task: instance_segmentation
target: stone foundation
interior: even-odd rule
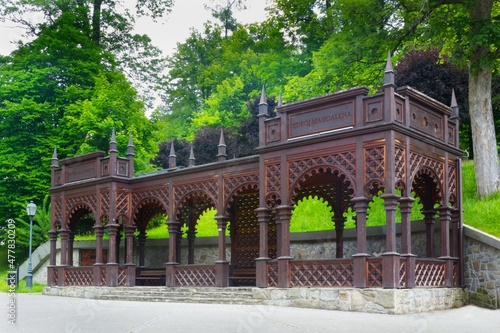
[[[349,311],[390,314],[402,314],[417,313],[461,307],[466,305],[466,292],[460,288],[426,288],[404,289],[364,289],[344,288],[340,289],[328,288],[295,288],[285,289],[273,288],[259,289],[255,288],[253,292],[254,298],[262,300],[264,304],[268,305],[298,307],[342,311]]]

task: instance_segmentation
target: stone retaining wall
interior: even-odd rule
[[[470,304],[492,309],[500,309],[500,239],[491,236],[471,227],[464,227],[465,239],[464,249],[465,271],[464,270],[466,288],[469,293],[469,300]]]

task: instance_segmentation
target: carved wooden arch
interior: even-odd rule
[[[412,177],[411,181],[412,187],[411,187],[417,197],[420,197],[425,209],[434,207],[425,207],[426,203],[427,203],[426,199],[429,197],[433,205],[438,204],[443,205],[443,186],[442,181],[436,172],[432,169],[427,166],[421,166],[415,173]],[[426,193],[429,188],[422,187],[422,185],[425,185],[427,180],[431,181],[433,186],[432,193]],[[421,177],[422,181],[418,178]]]
[[[354,181],[347,172],[338,167],[330,165],[320,165],[309,169],[300,175],[292,185],[290,192],[290,202],[293,206],[296,197],[300,195],[301,184],[307,184],[307,179],[315,176],[324,173],[330,174],[337,177],[341,180],[342,184],[342,190],[347,197],[347,198],[351,198],[355,197],[356,190]],[[346,211],[351,204],[350,200],[344,201],[345,199],[343,196],[342,211]],[[333,206],[333,202],[329,197],[324,197],[325,201],[327,201],[330,206],[335,209],[335,206]],[[326,185],[330,185],[328,184],[316,184],[317,186]]]
[[[132,219],[131,224],[137,227],[138,229],[143,228],[145,229],[150,220],[158,214],[162,213],[168,216],[168,212],[162,201],[160,199],[153,197],[147,197],[138,202],[133,209],[133,215]],[[141,216],[141,212],[143,209],[149,211],[145,211],[143,216]],[[148,209],[148,207],[155,207],[152,209]],[[138,223],[140,219],[143,223]]]
[[[190,192],[189,192],[182,197],[181,198],[178,203],[175,215],[178,221],[182,224],[189,221],[188,218],[193,216],[189,214],[188,208],[193,208],[191,203],[198,199],[202,199],[198,201],[202,203],[201,207],[194,207],[195,209],[194,214],[198,217],[207,209],[211,207],[217,208],[217,203],[212,196],[208,193],[202,190],[195,190]]]
[[[93,215],[94,223],[95,225],[96,221],[96,216],[94,212],[90,206],[87,203],[81,202],[72,207],[69,211],[66,227],[69,230],[74,230],[79,220],[85,215],[89,213]]]
[[[237,196],[242,193],[254,192],[258,192],[259,190],[259,183],[257,182],[252,182],[250,183],[246,183],[241,185],[233,190],[228,196],[223,206],[224,208],[224,212],[228,213],[229,215],[231,207],[234,203],[236,196]]]

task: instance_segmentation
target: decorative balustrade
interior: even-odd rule
[[[290,262],[290,287],[353,287],[353,261],[350,259],[332,259],[330,260],[316,260],[312,261],[308,260],[296,260]]]
[[[278,263],[275,261],[269,261],[271,262],[267,262],[266,268],[267,276],[267,286],[270,287],[278,287]]]
[[[446,285],[445,281],[446,265],[445,261],[429,259],[416,259],[415,276],[415,285],[419,287],[445,287]]]
[[[93,267],[68,267],[64,269],[64,286],[93,286]]]
[[[382,263],[382,259],[380,258],[368,258],[367,261],[367,267],[366,271],[367,277],[366,279],[367,283],[367,287],[372,288],[381,287],[383,286],[382,282],[383,276],[382,272],[383,268]]]
[[[215,265],[176,265],[175,268],[175,286],[201,286],[206,287],[211,286],[215,286]]]

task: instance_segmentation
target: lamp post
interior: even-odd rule
[[[33,288],[32,287],[32,234],[33,218],[36,213],[37,206],[32,202],[34,201],[30,201],[26,208],[30,220],[30,224],[29,245],[29,254],[28,269],[26,283],[26,287],[29,289]]]

